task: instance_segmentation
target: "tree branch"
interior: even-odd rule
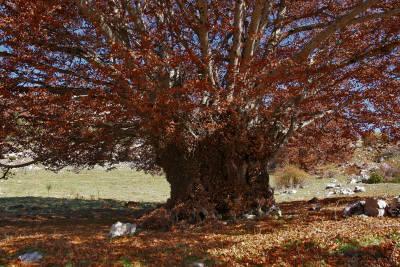
[[[31,161],[23,163],[10,165],[11,164],[5,164],[0,162],[0,167],[3,171],[3,173],[1,177],[0,176],[0,180],[4,180],[8,179],[8,176],[11,170],[13,169],[25,167],[36,163],[40,161],[39,159],[36,159]]]
[[[238,71],[239,58],[241,54],[242,38],[243,30],[244,30],[243,19],[245,4],[244,0],[236,0],[234,19],[233,40],[233,44],[230,52],[229,63],[229,75],[228,79],[229,87],[233,89],[235,82],[235,77]]]
[[[247,61],[253,56],[255,44],[257,39],[259,38],[258,36],[260,27],[260,23],[262,18],[262,16],[264,9],[265,4],[265,0],[256,0],[253,11],[251,21],[247,38],[246,42],[244,46],[243,57],[243,64],[249,63]]]
[[[209,78],[212,85],[215,85],[215,81],[213,73],[213,69],[211,56],[209,44],[208,27],[208,5],[207,0],[200,0],[198,4],[198,6],[200,17],[200,23],[198,27],[197,28],[197,32],[200,42],[200,48],[202,53],[204,64],[206,65],[206,69],[205,72],[207,77]]]
[[[373,5],[379,1],[377,0],[366,0],[361,3],[354,8],[348,13],[340,17],[333,22],[329,24],[326,29],[319,33],[314,37],[304,46],[302,50],[295,55],[294,60],[295,62],[299,63],[307,59],[313,50],[319,46],[335,32],[342,29],[350,24],[355,17],[364,12]]]

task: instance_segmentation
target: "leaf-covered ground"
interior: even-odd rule
[[[240,220],[233,223],[218,223],[192,227],[187,226],[167,232],[159,231],[141,231],[135,236],[110,240],[107,236],[111,224],[119,220],[125,222],[135,222],[134,218],[147,206],[139,205],[127,208],[120,203],[109,201],[95,202],[98,207],[89,209],[82,203],[76,203],[76,209],[62,209],[63,203],[57,203],[47,199],[48,207],[39,206],[33,199],[10,206],[10,201],[0,202],[0,265],[11,266],[20,264],[16,257],[24,252],[33,250],[42,252],[44,256],[40,266],[187,266],[199,260],[209,266],[398,266],[400,262],[400,219],[392,218],[365,218],[361,217],[341,218],[341,211],[345,204],[358,198],[330,198],[322,201],[322,211],[309,211],[310,204],[305,201],[289,202],[280,204],[284,214],[283,218],[269,218],[256,221]],[[72,203],[64,203],[68,207]],[[31,206],[37,206],[32,211]]]

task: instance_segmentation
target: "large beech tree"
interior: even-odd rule
[[[277,0],[97,0],[2,0],[0,6],[0,153],[20,152],[33,161],[12,165],[0,161],[5,172],[12,168],[38,162],[56,170],[66,166],[84,167],[130,162],[134,168],[152,172],[163,172],[171,186],[171,197],[167,205],[175,210],[177,218],[199,219],[225,213],[238,215],[251,209],[262,211],[268,209],[274,199],[268,178],[268,165],[278,157],[286,157],[281,151],[298,151],[299,155],[315,154],[314,158],[331,159],[347,151],[352,140],[364,131],[374,128],[384,130],[393,141],[399,138],[400,116],[400,0],[323,0],[301,1]]]

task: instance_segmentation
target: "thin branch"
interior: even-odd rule
[[[295,55],[294,60],[295,62],[299,63],[305,60],[311,54],[314,49],[318,47],[327,39],[333,34],[337,31],[342,29],[349,25],[355,17],[364,12],[373,5],[380,1],[376,0],[366,0],[354,8],[346,14],[340,17],[333,22],[324,30],[319,33],[314,37],[304,46],[302,50]]]
[[[36,163],[40,161],[40,159],[36,159],[28,162],[17,164],[5,164],[0,162],[0,167],[3,171],[3,173],[1,177],[0,176],[0,180],[4,180],[8,179],[8,175],[9,175],[11,170],[13,169],[25,167]]]
[[[39,162],[40,160],[41,159],[36,159],[28,162],[17,164],[9,164],[1,163],[0,161],[0,167],[3,168],[7,168],[12,169],[25,167]]]

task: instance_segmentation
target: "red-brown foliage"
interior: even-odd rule
[[[165,171],[169,182],[173,185],[173,199],[190,197],[183,192],[203,191],[230,200],[243,197],[241,193],[223,193],[232,190],[252,192],[267,180],[267,164],[285,148],[299,156],[302,165],[339,158],[349,149],[348,145],[359,133],[372,128],[384,129],[394,141],[399,137],[399,46],[400,2],[396,0],[300,1],[244,1],[178,1],[128,1],[4,0],[0,5],[0,153],[21,152],[54,169],[70,165],[83,167],[129,161],[137,168],[149,171]]]

